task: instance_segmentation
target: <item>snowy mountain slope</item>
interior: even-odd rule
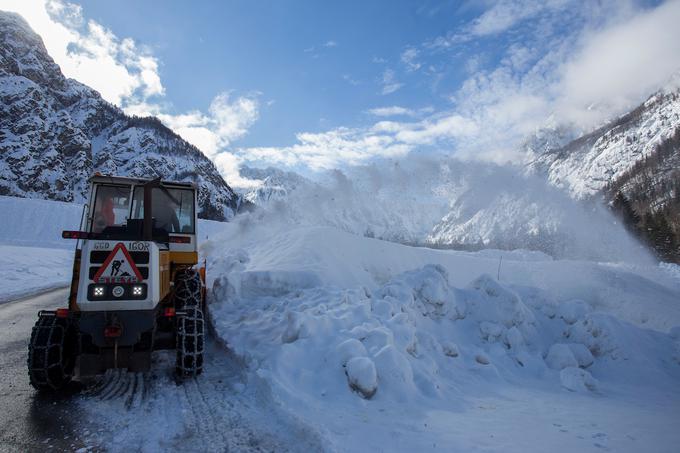
[[[352,235],[331,227],[240,226],[241,218],[204,245],[212,287],[210,308],[218,332],[239,356],[269,384],[277,401],[319,432],[331,451],[602,451],[674,451],[680,438],[674,425],[680,379],[680,330],[671,328],[680,322],[680,281],[655,266],[627,266],[556,260],[531,254],[512,253],[503,260],[500,283],[495,279],[499,254],[446,251],[411,247]]]
[[[675,130],[680,124],[680,91],[676,88],[663,89],[651,96],[637,108],[608,124],[561,147],[549,149],[529,164],[530,171],[544,175],[551,184],[567,190],[573,197],[581,199],[593,196],[633,167],[636,163],[652,152],[657,145],[674,134]]]
[[[192,180],[200,185],[201,217],[221,220],[232,217],[241,201],[219,174],[213,163],[198,150],[164,126],[156,118],[130,118],[116,107],[104,101],[96,91],[72,79],[66,79],[48,54],[40,38],[19,15],[0,11],[0,194],[36,198],[83,202],[86,196],[87,178],[97,171],[110,174],[151,177],[159,176],[171,180]]]
[[[562,191],[549,185],[539,178],[519,174],[511,168],[497,168],[493,171],[470,180],[467,190],[453,201],[450,210],[434,228],[427,238],[427,243],[435,246],[446,247],[454,246],[477,250],[483,248],[513,249],[522,248],[543,251],[555,257],[636,262],[647,260],[650,256],[644,250],[615,219],[607,209],[599,204],[575,201]]]
[[[242,177],[252,180],[261,181],[259,186],[246,192],[245,199],[259,206],[263,206],[278,201],[285,201],[289,194],[299,189],[310,189],[314,184],[312,181],[292,171],[286,171],[270,167],[263,169],[246,166],[242,166],[239,172]]]

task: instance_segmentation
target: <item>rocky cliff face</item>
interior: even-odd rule
[[[196,148],[171,131],[155,118],[135,118],[127,116],[119,109],[103,100],[96,91],[72,79],[65,78],[59,67],[48,54],[41,39],[19,15],[0,11],[0,194],[24,197],[83,202],[86,196],[87,180],[94,172],[141,177],[161,177],[167,180],[193,181],[199,185],[200,217],[221,220],[231,218],[243,201],[222,178],[213,163]]]

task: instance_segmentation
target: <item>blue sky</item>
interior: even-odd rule
[[[366,122],[366,110],[377,106],[404,105],[425,107],[442,106],[448,102],[446,98],[465,77],[464,68],[453,61],[446,69],[446,77],[438,84],[422,74],[407,70],[401,60],[402,53],[409,47],[433,39],[470,20],[483,11],[480,5],[459,6],[459,2],[421,2],[400,0],[387,2],[354,1],[340,2],[298,1],[294,2],[256,1],[198,3],[181,1],[167,2],[116,2],[82,1],[83,12],[89,17],[109,27],[119,36],[127,36],[150,47],[154,55],[162,62],[160,72],[167,95],[177,112],[208,107],[216,93],[229,90],[239,93],[260,92],[263,103],[272,103],[261,110],[260,119],[239,143],[245,146],[272,146],[294,144],[296,131],[317,132],[340,126],[358,126]],[[393,70],[395,82],[404,85],[388,95],[383,95],[383,73]]]
[[[130,114],[154,115],[211,157],[231,184],[248,185],[237,175],[240,165],[288,167],[306,173],[431,152],[461,158],[521,163],[527,156],[519,150],[522,140],[539,128],[563,125],[585,132],[642,100],[680,70],[680,1],[616,0],[349,1],[218,1],[212,2],[154,1],[2,0],[3,9],[18,11],[43,38],[48,49],[66,75],[87,83]]]

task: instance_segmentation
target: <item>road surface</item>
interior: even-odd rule
[[[83,446],[74,429],[71,413],[74,407],[73,394],[78,390],[76,385],[70,387],[68,392],[60,397],[50,397],[37,394],[29,384],[26,365],[28,341],[39,310],[63,306],[68,294],[68,289],[62,289],[8,303],[0,304],[0,374],[2,381],[0,388],[0,451],[5,452],[28,451],[71,450]]]
[[[208,339],[206,361],[203,376],[178,383],[174,376],[174,354],[166,351],[154,353],[152,373],[110,372],[87,385],[75,383],[61,396],[40,395],[29,386],[26,368],[27,345],[38,311],[63,306],[68,290],[62,289],[0,305],[0,367],[3,384],[0,393],[0,452],[85,451],[209,451],[214,452],[237,451],[322,451],[322,444],[317,435],[288,414],[274,402],[264,382],[213,340]]]

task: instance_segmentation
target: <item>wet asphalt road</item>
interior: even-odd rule
[[[74,396],[78,391],[77,384],[60,396],[38,394],[29,384],[26,361],[29,338],[39,310],[62,307],[66,305],[68,289],[60,289],[40,295],[2,304],[0,308],[0,452],[19,452],[72,451],[82,447],[73,423],[75,409]]]

